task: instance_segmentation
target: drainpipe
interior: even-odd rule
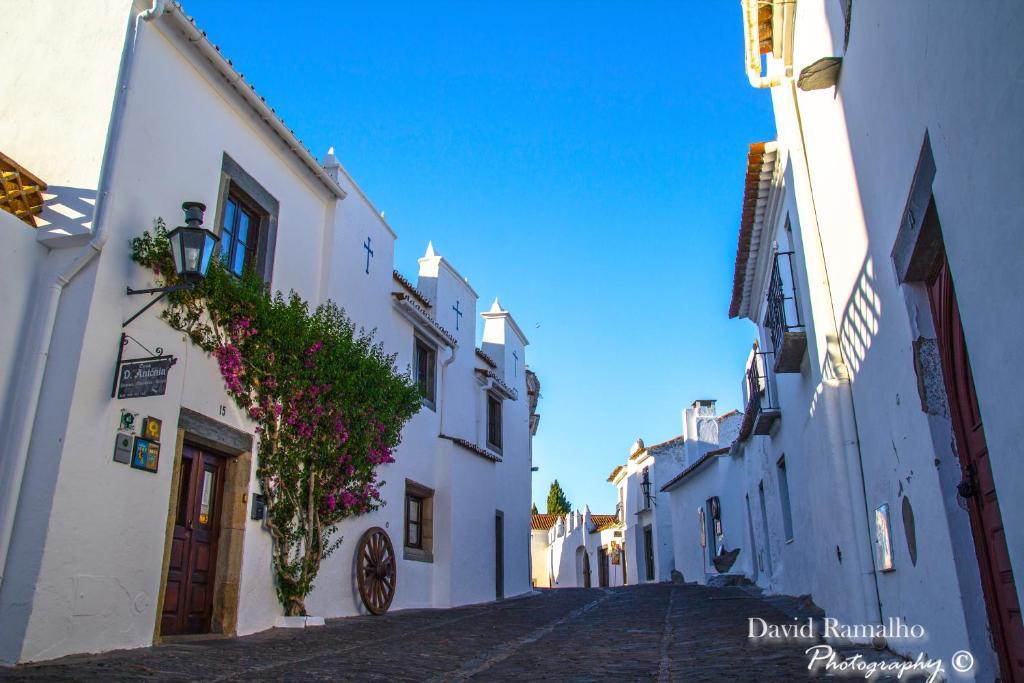
[[[166,0],[155,0],[151,8],[139,14],[134,22],[130,22],[120,65],[120,76],[108,134],[108,142],[102,159],[93,220],[93,237],[79,255],[55,279],[48,289],[41,307],[38,349],[27,361],[21,380],[28,386],[19,383],[18,395],[26,397],[24,419],[11,425],[10,470],[0,483],[0,588],[6,576],[8,560],[27,462],[58,310],[63,291],[102,251],[108,237],[105,231],[105,209],[127,96],[128,85],[139,32],[139,20],[152,20],[166,11]]]
[[[743,18],[745,58],[746,72],[751,85],[755,88],[770,88],[781,84],[781,79],[777,77],[771,77],[761,76],[761,58],[759,32],[759,5],[763,0],[741,0],[741,6]]]
[[[440,394],[438,402],[439,420],[439,434],[446,434],[445,429],[445,410],[444,410],[446,391],[446,370],[451,365],[455,358],[457,347],[449,347],[449,355],[447,359],[443,361],[441,371],[441,379]]]
[[[807,253],[821,275],[821,283],[826,292],[829,314],[823,322],[830,325],[826,333],[826,356],[835,376],[831,378],[822,377],[822,383],[836,389],[839,398],[840,432],[851,498],[855,507],[862,507],[864,514],[854,516],[855,532],[868,543],[855,545],[858,565],[862,578],[865,603],[874,595],[874,604],[866,604],[870,617],[877,623],[881,623],[883,613],[870,524],[870,509],[868,505],[862,453],[859,440],[859,432],[849,370],[842,353],[838,332],[839,327],[832,302],[831,289],[816,206],[804,131],[795,82],[790,80],[791,92],[814,223],[814,230],[805,232],[814,241]]]

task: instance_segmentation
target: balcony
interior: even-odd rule
[[[769,433],[772,426],[781,415],[775,387],[767,372],[761,369],[767,366],[766,352],[757,352],[747,371],[748,402],[746,408],[746,412],[750,417],[750,432],[756,435],[765,435]]]
[[[807,346],[806,332],[798,304],[792,260],[793,252],[779,252],[775,256],[769,283],[767,299],[767,308],[764,320],[764,326],[771,338],[775,357],[774,373],[799,373]]]

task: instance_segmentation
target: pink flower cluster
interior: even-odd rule
[[[231,343],[227,343],[215,349],[213,353],[218,363],[221,374],[229,391],[237,396],[244,393],[243,386],[241,380],[244,374],[244,367],[241,353],[238,347]]]
[[[315,356],[322,347],[323,345],[322,341],[317,340],[306,351],[305,368],[313,368],[315,365]]]

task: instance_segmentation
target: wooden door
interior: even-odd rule
[[[653,532],[651,526],[645,526],[643,531],[644,535],[644,550],[645,558],[646,580],[651,581],[655,580],[654,554],[653,539]]]
[[[584,588],[591,588],[591,570],[589,557],[589,553],[584,548],[583,553],[583,568]]]
[[[224,458],[186,444],[183,449],[180,480],[177,495],[176,513],[161,620],[161,635],[205,633],[210,632],[219,528],[224,480]]]
[[[958,491],[966,501],[994,646],[998,655],[1004,681],[1024,681],[1024,628],[1002,522],[997,492],[988,456],[987,446],[958,306],[946,256],[942,254],[936,272],[928,282],[928,291],[938,342],[957,450],[963,478]]]
[[[499,512],[495,514],[495,556],[496,598],[501,600],[504,596],[504,551],[503,528],[503,514]]]
[[[609,583],[609,556],[607,550],[603,547],[598,548],[599,580],[599,587],[607,587]]]

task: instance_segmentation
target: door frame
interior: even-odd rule
[[[642,535],[644,542],[644,560],[645,582],[652,582],[657,580],[657,573],[656,560],[654,550],[654,533],[653,524],[647,524],[642,527]]]
[[[929,334],[924,328],[914,345],[914,363],[919,385],[932,386],[936,379],[941,387],[943,411],[927,409],[928,395],[920,389],[923,410],[928,414],[932,440],[938,454],[949,459],[956,468],[937,468],[951,541],[951,549],[961,596],[961,603],[971,651],[979,660],[974,673],[980,675],[986,670],[997,676],[1002,668],[1004,677],[1007,658],[1005,635],[1003,652],[997,651],[993,637],[993,602],[985,565],[977,539],[979,531],[970,511],[966,515],[959,505],[956,487],[963,477],[964,460],[958,451],[953,401],[947,391],[946,380],[951,371],[943,359],[939,373],[934,373],[917,357],[928,340],[932,342],[938,354],[939,323],[934,318],[929,290],[933,275],[948,258],[939,213],[939,200],[932,191],[937,169],[928,131],[925,130],[917,163],[890,257],[899,285],[913,285],[905,290],[908,313],[912,321],[924,310],[934,339],[924,339]]]
[[[496,510],[494,519],[495,523],[495,593],[497,601],[505,598],[504,575],[504,513],[500,510]]]
[[[159,587],[154,613],[153,644],[159,644],[171,636],[162,636],[161,623],[177,509],[183,454],[185,444],[219,455],[226,460],[218,532],[218,546],[210,633],[233,637],[237,632],[242,556],[244,548],[244,536],[248,519],[249,485],[252,467],[253,435],[220,422],[183,406],[178,417],[172,475],[168,492],[168,510],[164,533],[165,539]]]

